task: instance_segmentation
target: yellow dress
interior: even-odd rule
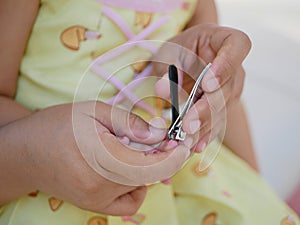
[[[131,46],[126,50],[109,51],[125,43],[138,42],[142,40],[167,40],[182,30],[192,15],[196,4],[196,0],[158,0],[154,1],[130,0],[42,0],[40,10],[31,35],[21,66],[16,101],[33,110],[72,101],[97,99],[111,103],[124,101],[128,98],[134,101],[141,91],[135,89],[141,89],[148,94],[153,94],[153,83],[140,84],[133,88],[132,93],[118,99],[113,97],[118,91],[126,86],[137,76],[146,76],[143,72],[151,69],[151,64],[141,62],[132,64],[137,61],[147,59],[156,49],[155,43],[145,42]],[[122,217],[106,216],[86,211],[47,194],[35,191],[0,208],[0,225],[115,225],[260,225],[293,225],[300,224],[298,218],[272,191],[254,170],[222,145],[220,152],[214,163],[202,173],[197,170],[201,155],[194,155],[180,172],[174,176],[171,183],[160,183],[150,186],[146,199],[136,215]],[[140,105],[139,114],[152,105]],[[218,148],[215,142],[208,146],[206,150]],[[84,76],[84,87],[78,89],[78,85]],[[105,82],[111,73],[114,77],[112,82]]]

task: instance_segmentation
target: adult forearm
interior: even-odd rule
[[[252,141],[249,127],[246,114],[244,110],[244,107],[241,101],[234,103],[229,106],[227,112],[227,124],[225,136],[223,143],[229,148],[237,155],[244,160],[251,166],[258,171],[258,166]]]
[[[207,23],[218,23],[218,17],[216,7],[214,0],[203,0],[205,1],[200,0],[197,2],[197,6],[195,12],[192,17],[187,26],[187,28],[200,24]]]

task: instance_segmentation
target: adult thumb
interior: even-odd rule
[[[127,111],[114,106],[107,105],[102,103],[98,103],[96,107],[96,118],[101,118],[100,123],[108,129],[114,134],[119,137],[127,137],[132,141],[146,144],[150,144],[157,143],[165,139],[167,131],[165,122],[161,118],[157,118],[153,119],[148,123],[141,118],[137,115]]]

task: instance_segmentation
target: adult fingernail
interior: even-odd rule
[[[158,136],[156,135],[161,135],[165,134],[166,130],[166,122],[161,118],[157,117],[152,119],[149,121],[150,127],[149,125],[149,129],[151,133],[151,135]]]
[[[193,134],[200,130],[201,122],[200,120],[194,120],[190,122],[190,132]]]
[[[219,80],[215,77],[213,77],[211,78],[207,80],[206,81],[204,85],[206,87],[204,88],[211,92],[217,90],[219,87]]]
[[[161,80],[165,80],[169,82],[168,73],[166,73],[162,76]]]
[[[167,98],[169,95],[169,89],[164,88],[167,87],[169,84],[168,74],[167,73],[165,74],[159,79],[155,85],[155,91],[158,96],[162,98]]]
[[[207,146],[206,142],[203,142],[200,146],[199,150],[198,148],[197,151],[198,152],[202,152],[206,147]]]
[[[186,147],[191,148],[193,144],[193,139],[190,137],[189,137],[185,139],[183,143]]]
[[[164,74],[157,82],[156,85],[158,85],[160,87],[164,86],[165,84],[169,83],[168,73]]]
[[[174,140],[169,140],[165,148],[165,150],[170,150],[176,147],[177,145],[178,147],[178,142]]]
[[[213,72],[210,68],[206,74],[205,74],[202,85],[205,90],[210,92],[214,91],[219,88],[219,83],[220,83],[218,78],[216,77],[214,72]]]

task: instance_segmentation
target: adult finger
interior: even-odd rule
[[[124,145],[114,133],[109,130],[110,129],[115,130],[113,125],[111,125],[113,122],[109,112],[111,108],[104,104],[92,102],[93,103],[79,104],[75,111],[74,116],[79,116],[83,117],[80,124],[75,117],[73,126],[76,137],[77,144],[84,158],[87,162],[94,170],[107,179],[117,183],[132,186],[139,186],[147,183],[151,183],[170,177],[180,169],[189,155],[189,149],[184,146],[179,146],[172,150],[159,153],[161,154],[145,154],[130,147]],[[126,132],[119,129],[118,124],[116,131],[117,135],[126,134]],[[143,141],[142,138],[138,138],[132,135],[132,138]],[[95,123],[98,128],[97,132],[95,132]],[[124,115],[126,114],[123,110],[120,114]],[[88,114],[88,117],[84,117],[83,114]],[[96,110],[93,115],[89,113]],[[128,127],[128,123],[126,123],[126,128]],[[81,123],[83,119],[85,122]],[[105,126],[102,124],[108,124]],[[160,137],[161,139],[165,137]]]
[[[105,213],[115,216],[127,216],[135,214],[140,207],[144,200],[147,192],[147,188],[145,186],[141,186],[141,187],[136,188],[130,192],[120,196],[113,201],[105,210]]]
[[[102,149],[108,149],[105,151],[99,151],[96,156],[96,160],[101,166],[101,168],[122,176],[128,179],[128,183],[124,183],[127,185],[137,185],[154,182],[171,176],[181,168],[185,161],[190,150],[184,146],[179,146],[170,151],[162,152],[158,154],[145,154],[140,151],[136,151],[131,147],[123,145],[115,136],[107,132],[99,134]]]
[[[116,107],[105,104],[98,102],[96,105],[96,112],[95,119],[102,125],[108,129],[117,136],[122,137],[127,137],[131,140],[137,142],[147,144],[152,144],[161,141],[165,138],[167,130],[166,131],[166,126],[163,120],[158,118],[153,120],[151,125],[138,116],[134,114]]]
[[[244,85],[245,75],[246,75],[245,72],[244,68],[241,66],[240,66],[237,71],[237,75],[236,73],[233,85],[233,95],[231,99],[232,100],[234,100],[239,99],[242,93]]]
[[[217,137],[223,138],[224,136],[225,131],[226,127],[226,119],[222,118],[218,119],[220,120],[214,121],[214,123],[209,127],[208,125],[202,132],[204,133],[202,137],[200,138],[195,147],[195,152],[199,152],[198,153],[204,150],[208,144],[212,141]],[[222,143],[222,140],[221,141]]]
[[[232,88],[234,84],[233,80],[230,81],[223,85],[218,91],[210,93],[204,93],[206,94],[200,98],[191,108],[188,112],[183,119],[183,128],[186,132],[191,134],[196,132],[200,128],[201,124],[210,123],[212,119],[215,120],[220,116],[224,116],[223,113],[220,113],[226,106],[232,95]]]
[[[187,135],[187,139],[191,139],[189,140],[187,142],[190,145],[186,145],[190,147],[190,148],[195,147],[196,151],[196,152],[200,152],[199,149],[204,149],[209,142],[209,140],[211,133],[216,134],[216,133],[220,133],[222,127],[224,128],[226,124],[224,119],[222,117],[218,118],[214,118],[214,120],[210,120],[209,122],[206,121],[205,123],[201,125],[200,130],[199,130],[195,133],[191,135],[192,134]],[[220,114],[225,115],[226,111],[224,107],[220,113]],[[186,139],[185,141],[183,142],[186,143]],[[191,140],[193,141],[191,142],[190,140]]]
[[[249,52],[251,47],[251,42],[248,36],[244,33],[240,31],[229,28],[219,27],[216,31],[212,36],[210,40],[210,46],[217,54],[214,60],[210,69],[204,78],[202,84],[204,91],[208,92],[212,92],[216,90],[221,86],[235,74],[237,70],[241,65],[243,61]]]
[[[177,67],[178,71],[178,80],[179,88],[182,87],[184,80],[186,76],[191,75],[195,77],[199,75],[201,71],[205,66],[206,63],[197,56],[197,40],[193,38],[191,49],[183,44],[183,40],[186,40],[186,35],[180,35],[170,39],[170,42],[166,42],[160,49],[157,55],[152,59],[160,62],[154,62],[154,72],[158,75],[163,74],[164,76],[156,82],[155,88],[157,95],[163,98],[169,98],[169,88],[165,88],[169,86],[169,82],[167,74],[168,65],[173,64]],[[190,36],[187,37],[191,38]]]

